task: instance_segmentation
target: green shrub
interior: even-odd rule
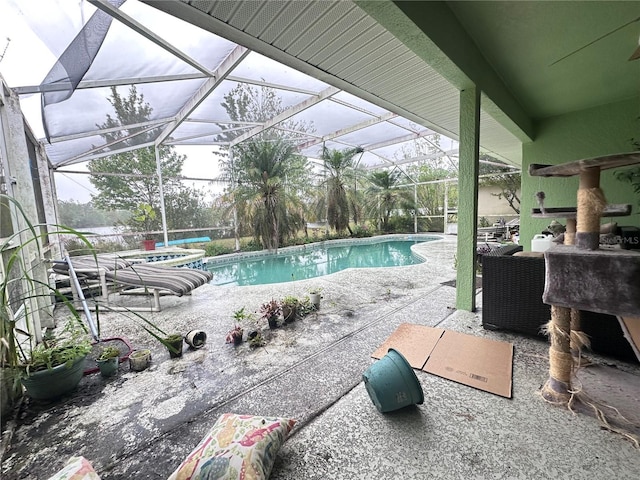
[[[233,248],[216,242],[210,242],[204,246],[205,251],[205,255],[211,257],[220,255],[233,253]]]

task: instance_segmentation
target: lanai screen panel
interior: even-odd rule
[[[388,166],[404,158],[405,144],[433,135],[432,131],[330,85],[254,52],[249,52],[235,60],[239,47],[234,43],[135,0],[126,0],[114,15],[100,48],[69,99],[47,105],[45,115],[50,141],[46,146],[53,167],[69,165],[141,146],[152,145],[162,133],[163,143],[178,145],[218,145],[231,139],[258,133],[261,127],[276,128],[282,137],[295,141],[302,154],[318,159],[323,146],[338,149],[363,147],[366,151],[358,157],[359,165],[370,168]],[[38,86],[60,56],[97,10],[93,5],[75,0],[9,0],[10,13],[23,19],[48,47],[32,57],[34,76],[21,85],[9,84],[13,87],[25,87],[24,92],[38,91]],[[280,114],[277,121],[265,118],[232,119],[222,105],[227,94],[243,83],[249,85],[254,93],[266,89],[277,94]],[[111,100],[113,87],[123,99],[135,88],[150,108],[144,118],[131,117],[118,127],[103,130],[108,117],[117,118]],[[40,84],[40,91],[48,87]]]

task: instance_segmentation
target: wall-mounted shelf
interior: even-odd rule
[[[577,207],[554,207],[550,208],[544,208],[545,212],[543,214],[540,208],[533,208],[531,215],[534,218],[563,218],[568,219],[577,217]],[[602,213],[602,217],[608,217],[627,216],[631,214],[632,206],[629,204],[610,204],[605,207]]]
[[[584,172],[597,167],[601,170],[640,164],[640,152],[630,152],[579,160],[557,165],[531,164],[529,167],[530,176],[555,177],[569,177],[579,175]]]

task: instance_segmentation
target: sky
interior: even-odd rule
[[[60,28],[61,35],[57,42],[52,43],[48,39],[47,46],[38,38],[20,16],[13,15],[15,0],[0,0],[0,73],[10,87],[37,85],[45,78],[57,58],[64,50],[71,39],[64,36],[65,28]],[[216,147],[208,146],[180,146],[175,148],[179,154],[188,156],[183,169],[183,176],[197,178],[216,178],[220,173],[215,162],[211,162],[212,150]],[[55,173],[54,177],[59,200],[73,200],[83,204],[91,201],[91,194],[97,193],[91,184],[88,175]],[[26,118],[36,137],[40,139],[45,137],[40,112],[40,95],[21,96],[21,107]],[[215,192],[221,192],[220,184],[210,184],[206,182],[186,182],[187,185]],[[82,4],[86,15],[91,15],[95,7],[79,0],[76,4]],[[55,0],[50,0],[44,3],[38,3],[38,6],[45,5],[49,8],[55,9],[60,8]],[[77,164],[69,167],[70,170],[87,171],[86,164]],[[70,25],[79,22],[81,18],[65,18]],[[22,9],[30,5],[23,0],[18,2]],[[29,62],[24,59],[39,58],[40,62]]]

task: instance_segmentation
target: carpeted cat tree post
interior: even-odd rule
[[[575,332],[579,332],[579,309],[551,305],[551,312],[552,316],[548,329],[551,344],[549,362],[549,378],[542,390],[543,397],[549,402],[567,404],[571,396],[571,379],[574,362],[572,351],[578,351],[582,348],[583,340],[579,334],[574,332],[572,326],[576,328]],[[599,244],[600,218],[606,204],[603,192],[599,189],[600,167],[594,167],[580,172],[580,181],[577,196],[578,201],[575,231],[575,244],[578,249],[589,250],[598,250]],[[565,232],[565,245],[572,245],[571,225],[567,222],[567,232]]]

